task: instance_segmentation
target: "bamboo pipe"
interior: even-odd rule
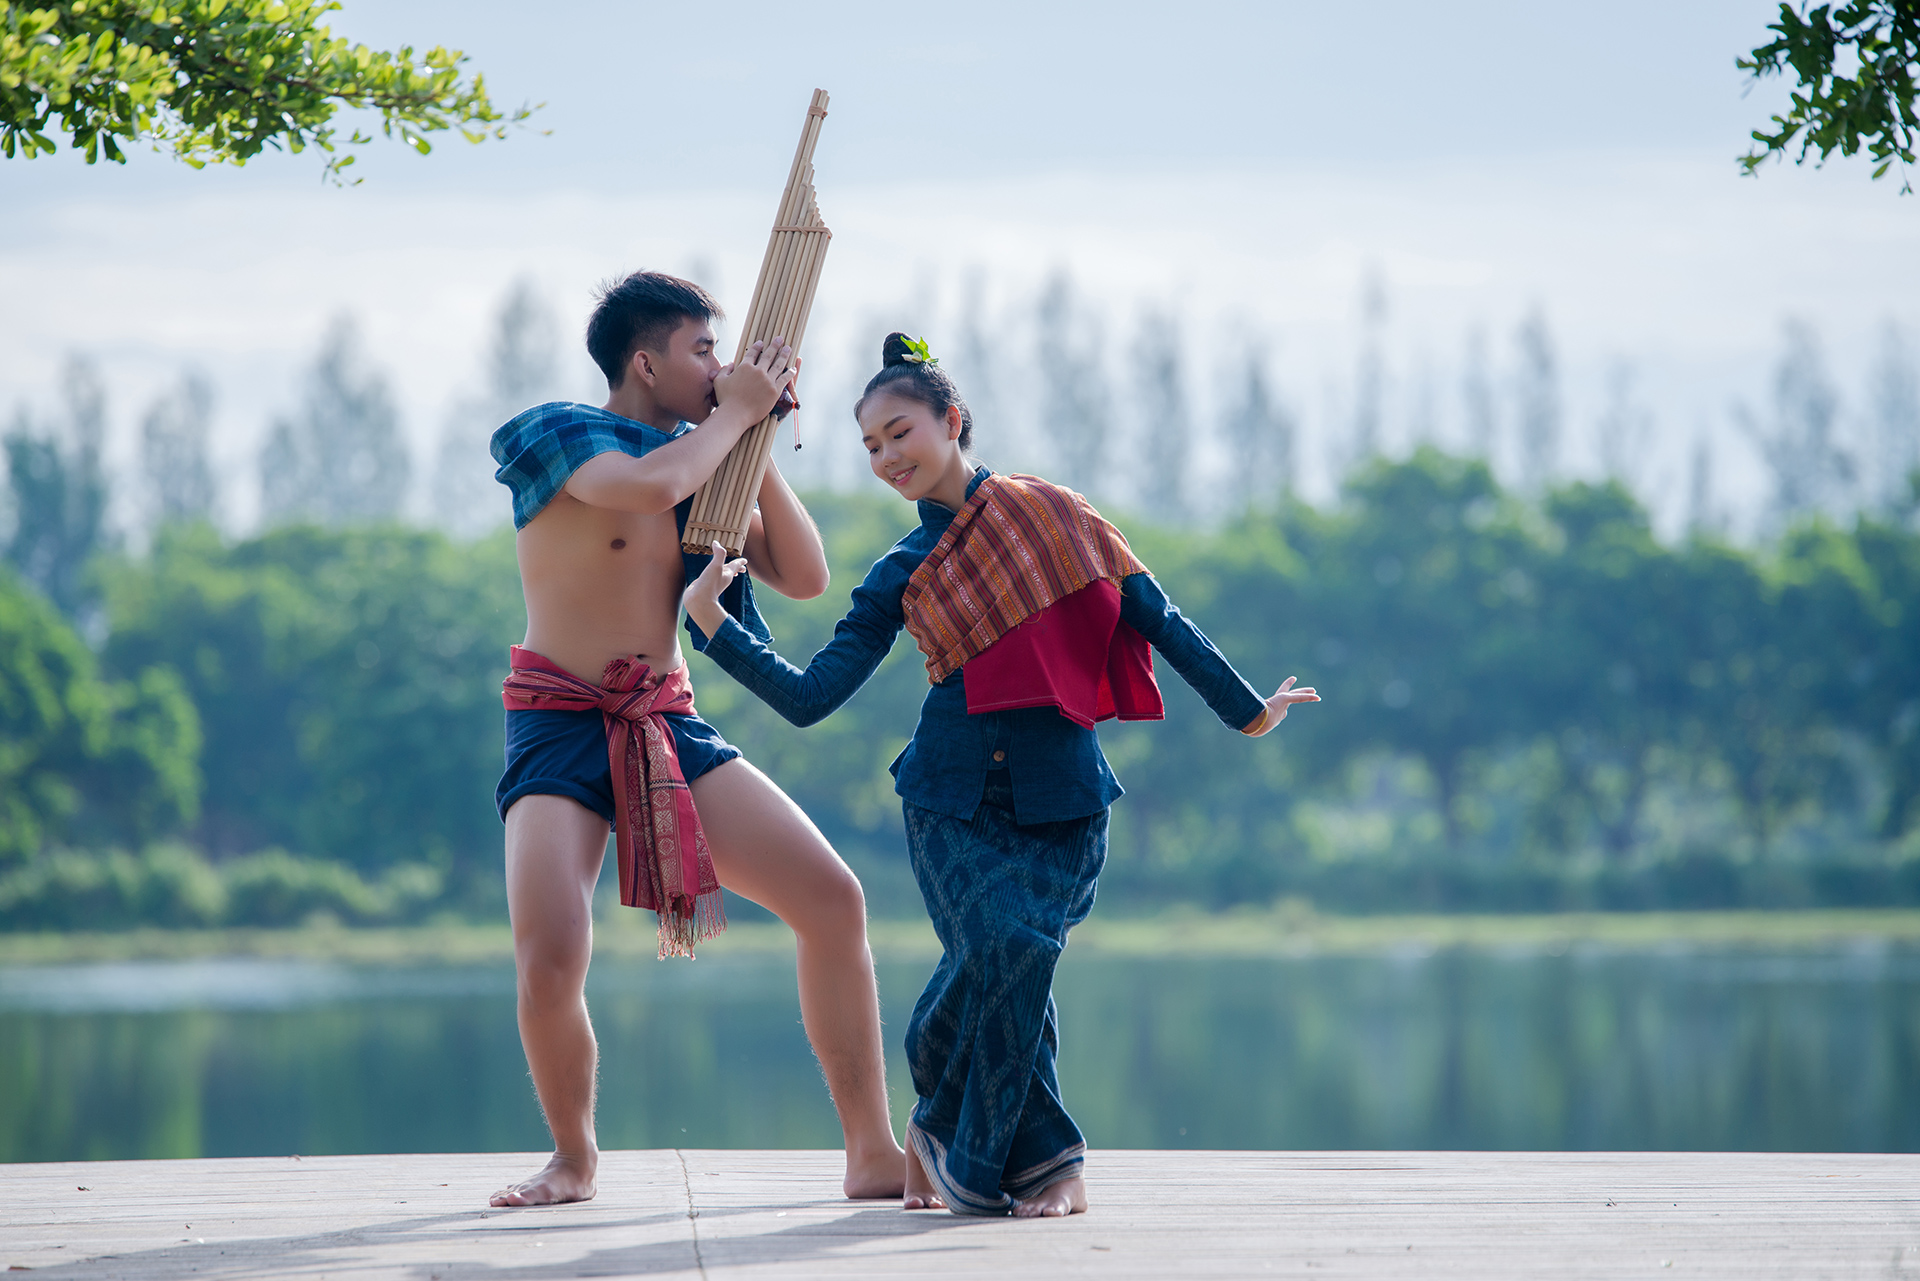
[[[755,290],[742,330],[736,362],[745,356],[752,343],[780,336],[798,353],[807,325],[831,234],[821,218],[814,189],[812,156],[829,103],[826,90],[815,90],[777,211]],[[717,540],[734,556],[742,551],[755,499],[771,453],[779,421],[771,416],[746,431],[708,481],[696,492],[682,544],[690,552],[705,552]]]
[[[773,296],[758,289],[747,332],[742,335],[742,354],[755,337],[787,336],[784,331],[792,328],[796,337],[804,332],[804,313],[811,301],[812,286],[817,286],[819,258],[816,246],[791,242],[818,241],[824,232],[810,188],[812,166],[798,153],[795,167],[801,180],[784,193],[775,235],[770,241],[767,266],[772,274],[763,274],[763,283],[784,281],[788,287]],[[703,551],[716,533],[731,533],[730,525],[750,520],[752,502],[770,450],[773,422],[758,425],[736,446],[735,455],[758,466],[726,468],[727,475],[717,474],[690,522],[686,542],[690,547],[697,538]],[[807,130],[801,144],[803,154],[817,135],[821,112],[810,108]],[[803,201],[808,205],[806,225],[784,220],[802,216],[799,207]],[[740,522],[723,522],[715,517],[740,512]],[[796,291],[800,291],[801,307],[794,306]],[[722,537],[717,540],[731,545],[732,538]]]

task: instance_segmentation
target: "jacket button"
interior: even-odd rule
[[[1005,750],[996,750],[993,754],[993,760],[996,762],[1004,762],[1006,755]]]

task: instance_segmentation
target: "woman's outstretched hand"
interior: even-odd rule
[[[728,560],[724,546],[716,541],[710,545],[713,553],[709,566],[684,590],[682,603],[689,617],[709,637],[715,635],[728,616],[720,602],[720,597],[734,579],[747,570],[748,562],[743,558]]]
[[[1283,721],[1292,704],[1322,701],[1313,687],[1293,688],[1297,678],[1289,677],[1266,702],[1266,708],[1261,718],[1241,731],[1255,738],[1271,731]]]

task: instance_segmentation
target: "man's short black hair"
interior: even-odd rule
[[[685,319],[703,322],[724,316],[719,304],[699,285],[661,272],[639,271],[603,287],[596,307],[589,320],[585,339],[589,354],[607,377],[610,389],[618,389],[633,354],[641,348],[662,352],[671,335]]]

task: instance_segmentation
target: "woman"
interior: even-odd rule
[[[1033,477],[996,475],[970,458],[971,416],[958,390],[921,343],[896,332],[883,345],[883,364],[854,408],[875,476],[918,507],[921,523],[873,566],[829,642],[801,672],[728,616],[718,598],[746,562],[725,560],[723,548],[684,596],[690,619],[710,637],[705,653],[788,720],[805,727],[837,709],[872,675],[904,627],[926,653],[930,688],[912,741],[891,766],[904,809],[912,867],[945,952],[910,1019],[906,1047],[919,1101],[908,1127],[907,1209],[944,1205],[956,1213],[1055,1217],[1085,1210],[1084,1139],[1059,1100],[1051,976],[1070,929],[1088,915],[1106,850],[1108,807],[1121,793],[1092,728],[1101,718],[1158,719],[1162,714],[1149,643],[1230,727],[1256,737],[1278,725],[1294,702],[1318,701],[1290,679],[1264,701],[1175,607],[1116,530],[1075,493]]]

